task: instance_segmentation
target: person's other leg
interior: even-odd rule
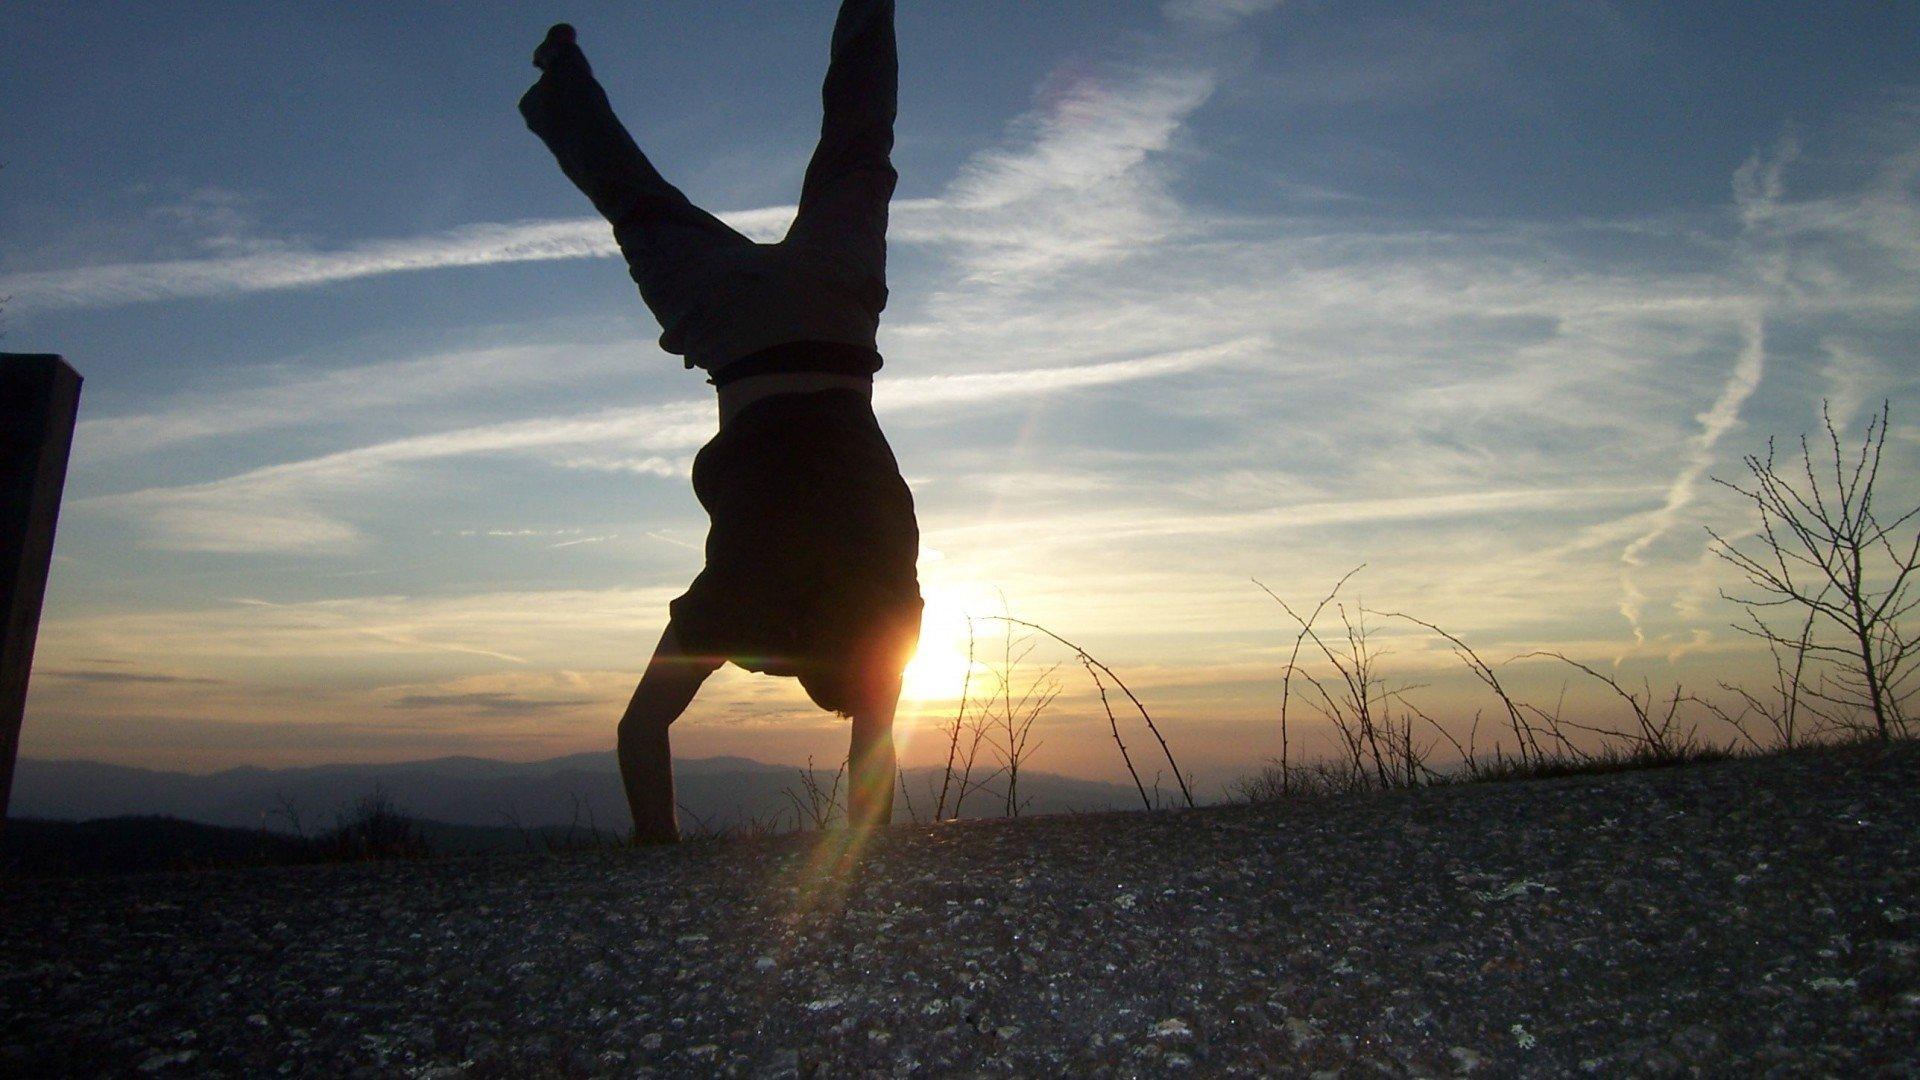
[[[891,822],[897,771],[892,729],[900,690],[900,680],[895,676],[890,684],[853,712],[849,767],[848,824],[854,829],[868,829],[885,826]]]
[[[643,287],[718,246],[751,244],[750,240],[694,204],[656,170],[615,115],[606,94],[565,24],[553,28],[535,56],[543,74],[518,105],[529,128],[548,146],[562,170],[613,225],[617,241]]]
[[[721,665],[715,659],[687,654],[681,645],[672,624],[668,624],[618,726],[617,756],[634,826],[634,843],[670,843],[678,840],[668,727],[682,715],[707,677]]]
[[[894,0],[843,0],[834,30],[831,59],[822,93],[824,113],[821,137],[805,176],[796,219],[787,236],[788,243],[829,249],[850,259],[876,286],[878,307],[885,303],[885,240],[889,204],[898,176],[890,160],[897,109],[898,64],[894,25]]]

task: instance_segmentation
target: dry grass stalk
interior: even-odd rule
[[[1636,752],[1651,762],[1685,759],[1701,747],[1697,728],[1690,724],[1682,725],[1680,714],[1682,704],[1697,700],[1687,695],[1679,684],[1663,701],[1653,692],[1650,682],[1644,684],[1639,694],[1629,690],[1613,677],[1555,651],[1534,651],[1516,659],[1539,657],[1555,659],[1586,674],[1606,687],[1627,705],[1637,730],[1619,731],[1580,724],[1555,718],[1554,723],[1606,737],[1624,738],[1634,746]]]
[[[1287,666],[1284,673],[1279,718],[1281,741],[1280,770],[1279,774],[1281,785],[1286,785],[1291,774],[1290,747],[1290,720],[1289,711],[1292,693],[1292,678],[1297,671],[1300,652],[1313,624],[1325,610],[1326,606],[1334,601],[1345,584],[1367,564],[1362,563],[1356,566],[1341,577],[1327,595],[1321,599],[1307,619],[1302,621],[1272,590],[1256,579],[1253,582],[1301,624],[1301,629],[1295,636]]]
[[[971,695],[972,674],[975,663],[976,639],[973,620],[970,615],[967,619],[967,664],[963,676],[963,685],[956,712],[949,730],[949,748],[940,791],[933,817],[935,821],[945,820],[949,796],[955,774],[961,736]]]
[[[1095,676],[1097,684],[1103,675],[1127,697],[1160,747],[1179,788],[1185,804],[1189,807],[1196,805],[1189,780],[1180,769],[1167,741],[1149,712],[1141,701],[1114,671],[1077,644],[1038,624],[1006,616],[994,616],[992,620],[1027,629],[1044,636],[1072,651],[1077,659]],[[1118,743],[1118,728],[1116,723],[1115,734]],[[1123,757],[1127,756],[1122,745]],[[1128,758],[1130,772],[1132,767]]]

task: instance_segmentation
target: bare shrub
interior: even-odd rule
[[[1627,706],[1634,723],[1624,731],[1563,720],[1563,701],[1547,708],[1522,701],[1509,690],[1498,669],[1457,635],[1428,620],[1397,611],[1380,611],[1342,602],[1339,595],[1361,566],[1346,573],[1306,616],[1258,581],[1254,582],[1291,617],[1296,628],[1293,649],[1283,673],[1281,697],[1282,757],[1235,785],[1232,792],[1243,800],[1262,801],[1298,795],[1324,795],[1423,787],[1446,783],[1541,777],[1708,760],[1728,756],[1730,750],[1705,743],[1686,710],[1691,706],[1716,709],[1675,687],[1672,695],[1656,696],[1649,685],[1636,692],[1610,676],[1558,653],[1533,652],[1515,658],[1549,657],[1573,667],[1602,683]],[[1455,656],[1497,700],[1512,747],[1497,737],[1486,754],[1477,746],[1482,714],[1476,711],[1464,739],[1411,700],[1420,685],[1394,685],[1385,677],[1368,615],[1407,622],[1441,637]],[[1303,763],[1291,760],[1288,728],[1292,710],[1302,703],[1332,727],[1337,753],[1332,759]],[[1443,771],[1428,764],[1433,750],[1444,741],[1461,761],[1457,770]],[[1569,732],[1593,735],[1598,746],[1583,748]],[[1324,631],[1320,624],[1331,608],[1336,622]],[[1317,655],[1311,663],[1302,661],[1302,651]]]
[[[1558,652],[1537,651],[1525,654],[1521,658],[1542,657],[1557,660],[1589,676],[1603,685],[1626,704],[1634,723],[1632,728],[1623,731],[1575,723],[1538,709],[1533,711],[1557,729],[1564,726],[1605,737],[1625,740],[1636,757],[1651,763],[1686,760],[1694,755],[1703,745],[1696,725],[1682,718],[1682,705],[1696,701],[1678,685],[1664,698],[1655,694],[1649,681],[1644,681],[1640,692],[1630,690],[1615,678]]]
[[[1792,642],[1776,641],[1750,612],[1756,635],[1766,643],[1773,668],[1771,684],[1758,693],[1724,681],[1717,682],[1720,689],[1739,700],[1739,712],[1732,712],[1717,703],[1702,698],[1702,704],[1734,731],[1740,740],[1756,753],[1778,748],[1788,750],[1826,738],[1836,731],[1831,719],[1807,691],[1807,680],[1814,677],[1810,646],[1817,613],[1809,612]],[[1754,730],[1764,724],[1765,742]]]
[[[291,832],[298,837],[303,839],[307,837],[304,810],[300,803],[283,790],[276,790],[274,794],[276,809],[272,815],[285,821]]]
[[[790,787],[783,790],[783,794],[792,805],[797,829],[824,829],[839,821],[843,821],[846,813],[842,789],[848,763],[844,759],[829,780],[824,784],[814,768],[813,758],[809,755],[807,767],[799,773],[799,788]]]
[[[1907,734],[1919,640],[1906,623],[1920,601],[1911,588],[1920,562],[1920,506],[1884,520],[1873,503],[1891,414],[1886,402],[1869,423],[1857,455],[1847,453],[1826,404],[1821,410],[1825,434],[1817,466],[1811,440],[1801,436],[1799,464],[1778,464],[1771,439],[1765,457],[1746,456],[1746,483],[1714,480],[1752,503],[1759,520],[1758,545],[1749,552],[1709,529],[1716,555],[1743,573],[1753,595],[1722,594],[1744,608],[1749,620],[1734,627],[1794,656],[1791,695],[1781,715],[1795,718],[1807,697],[1819,702],[1833,726],[1861,725],[1880,740]],[[1800,633],[1782,632],[1767,618],[1790,614]],[[1819,678],[1809,684],[1804,677],[1809,660],[1820,666]]]
[[[1233,797],[1243,802],[1268,802],[1294,798],[1352,794],[1372,790],[1374,786],[1366,771],[1345,757],[1306,764],[1271,762],[1255,775],[1237,780],[1229,791]]]
[[[1147,796],[1132,762],[1120,737],[1118,723],[1112,711],[1106,684],[1108,680],[1127,698],[1162,751],[1186,806],[1196,806],[1189,780],[1179,767],[1169,744],[1150,713],[1138,697],[1110,667],[1094,657],[1083,647],[1038,624],[1005,616],[991,617],[1012,627],[1020,627],[1044,636],[1070,650],[1095,681],[1112,727],[1115,740],[1130,773],[1141,790],[1146,809],[1154,809],[1157,803]]]
[[[1849,453],[1829,412],[1823,405],[1824,441],[1801,438],[1799,462],[1779,465],[1771,441],[1765,457],[1747,456],[1745,483],[1715,480],[1753,503],[1758,519],[1757,543],[1748,550],[1710,530],[1715,554],[1742,572],[1753,595],[1722,594],[1744,609],[1736,628],[1766,644],[1772,663],[1770,682],[1757,691],[1720,681],[1732,706],[1689,694],[1681,685],[1661,694],[1644,678],[1639,687],[1557,651],[1534,651],[1513,659],[1550,658],[1596,681],[1628,709],[1629,725],[1609,728],[1565,719],[1564,699],[1548,707],[1522,701],[1509,692],[1497,669],[1457,636],[1432,622],[1397,611],[1374,611],[1341,601],[1341,592],[1362,566],[1349,570],[1305,616],[1258,580],[1254,581],[1292,619],[1295,639],[1283,673],[1279,707],[1280,757],[1234,790],[1241,798],[1256,799],[1426,785],[1455,779],[1427,766],[1431,744],[1415,738],[1416,721],[1459,754],[1461,780],[1498,780],[1695,762],[1728,757],[1740,746],[1757,753],[1841,737],[1888,738],[1911,735],[1920,643],[1911,622],[1920,600],[1914,586],[1920,563],[1920,506],[1887,516],[1874,503],[1890,421],[1890,403],[1866,427],[1858,452]],[[1476,712],[1464,740],[1416,706],[1407,695],[1420,687],[1389,685],[1367,615],[1408,622],[1436,634],[1498,702],[1512,751],[1498,738],[1486,756],[1476,746],[1482,714]],[[1292,720],[1301,703],[1330,724],[1338,751],[1332,760],[1303,765],[1295,760]],[[1725,722],[1739,741],[1722,746],[1706,740],[1694,718],[1704,713]]]
[[[910,821],[915,824],[920,823],[920,817],[913,803],[910,788],[905,771],[896,765],[895,772],[895,782],[908,813]]]
[[[1055,675],[1060,665],[1056,663],[1039,672],[1016,691],[1016,673],[1027,662],[1036,644],[1031,634],[1016,635],[1013,620],[1006,620],[1007,632],[1003,635],[1001,654],[987,665],[987,676],[992,685],[985,697],[984,724],[985,737],[999,761],[998,775],[1005,778],[1000,793],[1004,816],[1017,817],[1025,806],[1019,796],[1019,780],[1022,767],[1038,745],[1033,736],[1034,723],[1059,695],[1061,687]]]
[[[1000,619],[1006,626],[997,655],[979,660],[973,617],[969,616],[969,663],[960,704],[949,731],[949,759],[938,812],[944,812],[947,794],[952,793],[952,817],[959,817],[969,796],[979,791],[997,800],[1002,816],[1017,817],[1027,805],[1018,792],[1021,771],[1040,744],[1033,731],[1036,723],[1062,691],[1056,676],[1059,663],[1035,671],[1030,659],[1037,643],[1031,634],[1016,633],[1012,620]],[[973,675],[976,667],[982,670],[977,685]]]
[[[1285,728],[1297,678],[1305,686],[1300,700],[1331,724],[1340,745],[1340,778],[1371,777],[1366,783],[1383,789],[1418,786],[1439,776],[1426,764],[1434,743],[1420,741],[1415,734],[1414,719],[1438,726],[1404,701],[1405,692],[1415,687],[1390,687],[1379,673],[1380,650],[1373,644],[1366,608],[1339,601],[1339,592],[1361,567],[1357,567],[1344,576],[1310,614],[1303,616],[1269,588],[1256,582],[1298,625],[1293,653],[1283,673],[1282,723]],[[1317,787],[1324,787],[1328,777],[1320,770],[1298,770],[1283,759],[1274,776],[1283,788],[1297,777]],[[1298,662],[1302,645],[1309,642],[1333,674],[1323,678]],[[1316,624],[1330,605],[1338,617],[1338,627],[1324,637]]]
[[[350,811],[343,811],[337,815],[335,826],[315,838],[316,847],[323,858],[340,861],[364,861],[422,857],[428,853],[428,847],[414,820],[402,814],[389,794],[381,787],[361,797]]]
[[[1516,756],[1522,766],[1554,756],[1579,755],[1580,751],[1571,743],[1550,716],[1543,716],[1547,746],[1542,745],[1542,731],[1529,717],[1530,710],[1509,693],[1493,667],[1459,637],[1435,624],[1401,612],[1376,612],[1383,617],[1403,620],[1427,629],[1445,640],[1454,654],[1480,682],[1493,692],[1503,710],[1510,733],[1516,744]],[[1463,745],[1430,717],[1428,722],[1459,750],[1470,771],[1479,762],[1475,744],[1480,716],[1476,713],[1467,743]],[[1496,742],[1493,749],[1497,759],[1503,756],[1501,744]]]
[[[610,831],[604,831],[598,826],[596,813],[590,800],[577,791],[569,791],[571,812],[569,822],[561,833],[548,836],[547,847],[551,852],[603,849],[618,846],[617,837]]]
[[[1041,625],[1006,615],[968,617],[968,671],[954,718],[942,729],[948,740],[947,760],[933,817],[936,822],[960,817],[968,796],[981,791],[999,799],[1003,814],[1017,817],[1026,807],[1019,794],[1020,771],[1041,742],[1034,733],[1037,722],[1063,691],[1058,675],[1062,662],[1041,667],[1032,657],[1040,638],[1065,647],[1093,681],[1122,760],[1147,809],[1156,809],[1160,801],[1148,790],[1122,736],[1113,690],[1126,698],[1162,751],[1185,805],[1195,806],[1191,783],[1180,769],[1167,741],[1150,712],[1116,672],[1079,645]],[[975,622],[998,622],[1004,630],[998,657],[980,662]],[[973,674],[976,666],[983,670],[978,680]]]
[[[956,819],[961,816],[967,796],[986,788],[1000,775],[1000,771],[985,772],[980,756],[990,745],[993,717],[989,701],[975,697],[973,675],[976,665],[977,643],[974,618],[968,615],[968,666],[963,678],[962,694],[948,730],[949,752],[934,816],[935,821]]]
[[[1303,620],[1267,586],[1255,579],[1254,584],[1273,599],[1299,623],[1300,629],[1295,636],[1287,665],[1284,672],[1279,717],[1281,751],[1278,761],[1277,777],[1283,789],[1292,775],[1290,752],[1290,708],[1292,696],[1293,676],[1297,670],[1301,651],[1313,625],[1324,611],[1327,605],[1333,602],[1348,580],[1365,567],[1364,562],[1348,571],[1318,603],[1311,614]]]
[[[766,817],[754,815],[729,827],[722,835],[728,839],[753,841],[784,835],[793,831],[784,827],[781,813]]]

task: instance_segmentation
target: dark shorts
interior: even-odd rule
[[[710,519],[705,568],[671,607],[673,627],[684,650],[727,660],[749,670],[798,678],[817,706],[847,715],[888,692],[917,646],[922,606],[916,571],[919,538],[912,498],[866,398],[851,390],[773,396],[751,404],[729,422],[695,457],[692,482]]]

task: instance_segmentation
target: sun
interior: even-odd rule
[[[923,617],[919,647],[903,673],[902,698],[916,702],[951,701],[960,698],[966,682],[969,666],[966,615],[959,607],[930,600]]]
[[[903,674],[902,697],[916,701],[956,700],[961,694],[966,679],[968,660],[963,647],[956,649],[949,643],[926,641],[925,637]]]

